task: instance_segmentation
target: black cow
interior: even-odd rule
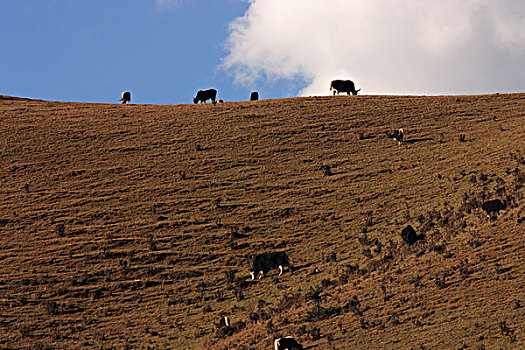
[[[122,92],[121,96],[121,100],[120,100],[122,104],[130,103],[131,101],[131,93],[128,91],[124,91],[126,92]]]
[[[198,91],[196,97],[192,100],[195,104],[199,103],[197,102],[206,103],[206,101],[211,99],[215,105],[216,101],[217,90],[213,89],[209,89],[207,90],[200,90]]]
[[[282,275],[284,266],[288,266],[289,270],[291,269],[291,265],[288,257],[285,252],[267,252],[260,254],[256,255],[253,260],[251,275],[252,279],[255,279],[255,275],[258,271],[258,279],[262,278],[269,270],[278,267],[280,271],[279,276]]]
[[[357,90],[355,88],[354,82],[353,82],[349,80],[333,80],[330,85],[330,91],[334,90],[333,91],[333,95],[338,94],[341,92],[347,92],[348,96],[351,93],[356,96],[361,89]]]
[[[259,100],[259,93],[256,91],[255,91],[251,93],[250,97],[250,101],[255,101]]]
[[[274,343],[275,347],[275,350],[303,350],[303,346],[299,343],[292,337],[286,336],[288,337],[280,338],[276,339]]]
[[[482,210],[484,210],[489,216],[494,215],[498,215],[501,210],[505,209],[505,205],[500,199],[497,199],[493,200],[487,201],[482,204]]]
[[[409,225],[403,229],[401,233],[401,236],[404,242],[405,241],[408,245],[412,245],[419,240],[425,239],[423,234],[419,235],[417,235],[415,230],[414,229],[411,225]]]

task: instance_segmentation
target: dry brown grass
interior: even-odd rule
[[[440,97],[359,96],[317,97],[220,104],[163,106],[60,103],[0,97],[0,196],[0,348],[151,348],[270,349],[275,335],[293,335],[311,349],[394,349],[523,348],[525,319],[525,222],[520,221],[525,215],[525,94]],[[276,249],[287,251],[297,269],[278,278],[275,270],[260,281],[247,280],[251,255]],[[490,219],[479,209],[482,200],[502,198],[510,203],[497,219]],[[399,231],[409,223],[427,238],[409,247],[402,242]],[[216,333],[215,326],[222,313],[228,314],[236,329]],[[402,126],[406,142],[400,146],[385,134]],[[321,287],[317,308],[309,294]]]

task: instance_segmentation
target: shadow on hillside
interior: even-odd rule
[[[333,171],[335,172],[331,172],[329,176],[330,176],[345,174],[348,172],[341,171]]]
[[[298,265],[294,265],[293,270],[293,272],[295,272],[302,269],[307,268],[313,265],[313,263],[306,263],[308,264]]]
[[[416,143],[418,142],[431,141],[434,139],[432,138],[417,138],[415,139],[403,140],[403,143],[410,144]]]

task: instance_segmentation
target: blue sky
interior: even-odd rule
[[[0,94],[63,101],[118,102],[122,90],[132,91],[132,102],[162,104],[190,103],[197,90],[214,87],[225,101],[245,101],[253,90],[258,90],[262,99],[330,94],[329,83],[332,79],[352,79],[363,94],[405,94],[432,95],[525,92],[525,7],[522,0],[229,0],[0,0],[0,28],[2,35],[0,62]]]
[[[243,15],[250,4],[244,0],[187,0],[158,2],[153,0],[3,0],[0,3],[0,30],[2,34],[2,53],[0,57],[0,94],[61,101],[118,102],[121,91],[128,90],[132,92],[132,102],[162,104],[191,103],[196,90],[213,87],[219,90],[219,98],[230,101],[247,99],[251,91],[257,89],[263,97],[296,96],[302,85],[292,88],[297,82],[261,82],[245,85],[234,84],[232,75],[221,67],[222,58],[227,55],[226,44],[229,23],[236,18]]]

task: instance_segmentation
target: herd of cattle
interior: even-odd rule
[[[289,272],[293,271],[293,267],[286,252],[281,251],[275,252],[265,252],[254,256],[251,267],[250,274],[253,281],[257,275],[259,280],[264,277],[271,269],[279,269],[279,277],[283,272],[283,268],[288,267]],[[507,207],[506,203],[498,199],[482,202],[481,209],[486,213],[489,218],[492,218]],[[421,240],[425,240],[425,234],[417,234],[415,229],[411,225],[407,225],[401,232],[400,236],[405,243],[410,246]],[[288,337],[279,338],[274,341],[275,350],[302,350],[303,346],[292,337]],[[228,316],[223,316],[217,325],[217,329],[231,328]],[[402,140],[402,136],[396,135],[398,137]]]
[[[333,80],[330,84],[330,91],[333,91],[334,95],[345,91],[348,95],[352,94],[356,96],[361,89],[355,90],[355,84],[350,80]],[[217,100],[217,89],[208,89],[206,90],[199,90],[196,95],[193,99],[193,104],[202,103],[206,103],[206,101],[211,100],[213,104],[225,102],[221,99]],[[120,101],[123,104],[131,103],[131,92],[127,91],[122,92]],[[259,94],[256,90],[250,94],[250,101],[255,101],[259,100]]]
[[[272,269],[279,269],[279,276],[283,275],[283,268],[287,267],[289,271],[293,271],[293,267],[286,252],[280,251],[276,252],[267,252],[255,255],[252,262],[250,274],[253,281],[257,275],[260,280]],[[330,89],[334,95],[342,92],[347,94],[357,95],[361,89],[356,90],[355,85],[351,80],[333,80],[330,84]],[[217,100],[217,89],[208,89],[206,90],[199,90],[193,100],[193,104],[202,103],[211,100],[213,104],[225,102],[221,99]],[[302,350],[303,346],[292,337],[288,337],[279,338],[274,341],[275,350]],[[505,209],[506,205],[502,200],[497,199],[484,202],[481,207],[489,217],[497,216],[501,210]],[[418,241],[426,239],[424,234],[417,234],[414,228],[410,224],[401,231],[401,238],[407,245],[412,245]],[[403,142],[405,131],[401,128],[392,132],[388,136],[396,140],[400,146]],[[222,316],[217,326],[218,329],[231,327],[228,316]],[[131,94],[128,90],[122,93],[120,101],[124,104],[131,102]],[[259,100],[259,93],[255,91],[250,94],[250,101],[255,101]]]

